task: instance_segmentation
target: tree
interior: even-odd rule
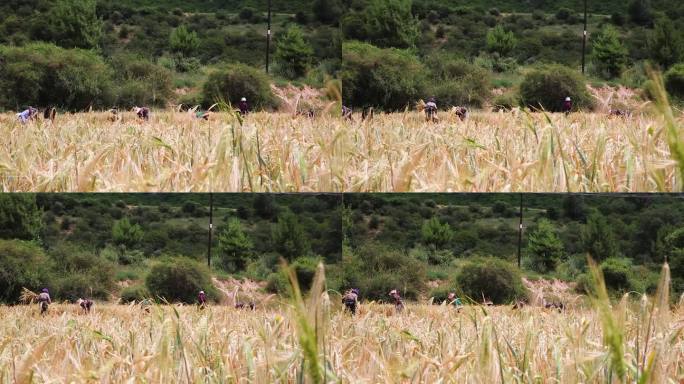
[[[441,224],[436,217],[434,217],[424,222],[421,228],[422,239],[425,244],[432,246],[436,249],[442,249],[449,244],[453,237],[453,232],[448,223]]]
[[[180,54],[185,57],[191,57],[197,50],[199,48],[200,42],[197,32],[188,30],[186,26],[182,25],[172,31],[170,37],[170,46],[173,51]]]
[[[673,65],[684,59],[684,42],[678,29],[676,29],[672,21],[666,17],[662,17],[655,23],[653,31],[648,34],[648,46],[650,53],[650,58],[664,69],[667,69]]]
[[[145,279],[145,284],[147,288],[152,296],[162,298],[171,302],[195,303],[199,290],[203,290],[210,299],[216,300],[219,296],[211,281],[211,274],[208,268],[204,265],[194,260],[184,257],[175,257],[166,259],[156,263],[150,270]]]
[[[51,41],[60,46],[67,48],[80,48],[89,49],[98,47],[100,41],[102,36],[102,30],[103,22],[98,18],[96,10],[97,0],[58,0],[53,6],[50,11],[50,15],[47,19],[47,25],[45,29],[39,32],[39,37],[47,41]]]
[[[631,21],[639,25],[646,25],[650,24],[652,20],[652,16],[650,6],[648,0],[632,0],[628,7],[628,11]]]
[[[298,26],[294,25],[287,30],[284,36],[279,39],[276,44],[275,58],[280,67],[280,72],[285,76],[291,79],[295,79],[304,76],[310,67],[313,56],[313,48],[305,41],[303,32]]]
[[[681,99],[684,99],[684,63],[680,63],[673,66],[665,73],[664,78],[665,85],[668,92],[671,96]]]
[[[678,294],[684,289],[684,227],[672,231],[670,234],[666,235],[663,241],[666,255],[667,255],[671,270],[671,274],[673,278],[677,282],[676,286],[680,287]]]
[[[232,218],[227,224],[218,236],[218,246],[217,248],[222,265],[227,271],[236,272],[244,270],[247,263],[251,258],[252,254],[253,245],[251,241],[245,234],[239,219]]]
[[[338,22],[339,18],[342,14],[342,9],[341,5],[338,0],[314,0],[313,2],[312,9],[315,16],[321,23],[335,24]]]
[[[548,219],[543,219],[539,221],[536,229],[530,233],[527,248],[527,252],[533,269],[541,273],[545,273],[554,271],[558,263],[563,256],[563,244],[555,232],[552,224]]]
[[[112,238],[115,244],[128,248],[132,248],[139,244],[142,239],[144,234],[142,228],[137,224],[131,224],[128,218],[124,218],[114,223],[112,230]]]
[[[513,32],[505,31],[501,25],[497,25],[496,27],[487,31],[486,40],[487,49],[491,52],[495,52],[502,56],[507,56],[517,47],[517,40]]]
[[[296,216],[291,212],[288,211],[278,217],[278,221],[273,231],[272,236],[273,245],[277,252],[281,254],[286,260],[291,261],[299,257],[307,256],[310,251],[310,243],[303,229]]]
[[[9,239],[32,240],[37,238],[42,224],[40,211],[36,204],[36,198],[34,194],[6,194],[0,194],[0,238]]]
[[[618,34],[615,28],[610,25],[606,25],[601,33],[597,34],[593,42],[593,58],[602,74],[609,78],[619,77],[627,64],[628,56],[628,49],[620,42]]]
[[[362,107],[367,106],[377,106],[387,110],[402,110],[417,99],[424,92],[426,79],[426,68],[411,51],[392,48],[382,49],[367,43],[355,41],[343,42],[343,61],[341,75],[344,90],[343,97],[346,105]]]
[[[588,217],[587,224],[583,227],[582,240],[585,250],[593,258],[598,261],[602,261],[612,257],[617,257],[618,253],[617,245],[612,231],[608,224],[606,219],[603,215],[597,214],[593,214]]]
[[[419,34],[418,21],[414,18],[411,10],[412,4],[412,0],[370,0],[366,8],[366,30],[369,42],[377,46],[385,48],[393,47],[398,48],[409,48],[414,47]]]

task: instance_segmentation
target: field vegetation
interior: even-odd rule
[[[30,382],[75,381],[118,382],[132,380],[162,382],[255,382],[294,381],[315,383],[338,382],[462,381],[480,383],[521,381],[611,383],[633,382],[655,383],[681,380],[684,375],[682,305],[670,307],[667,287],[669,272],[665,265],[658,293],[653,296],[625,296],[611,307],[597,273],[595,281],[599,290],[593,299],[560,312],[533,307],[514,310],[507,306],[485,307],[467,304],[461,311],[446,305],[409,304],[403,314],[395,314],[390,306],[372,302],[363,304],[356,318],[341,311],[338,295],[326,291],[324,278],[318,277],[307,299],[297,297],[252,312],[214,306],[201,310],[191,306],[154,306],[148,314],[138,306],[96,305],[92,314],[78,313],[75,305],[58,304],[52,306],[47,316],[41,318],[33,306],[0,307],[4,321],[0,331],[0,376],[3,381]]]

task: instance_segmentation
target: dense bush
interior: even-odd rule
[[[112,66],[115,71],[115,77],[118,82],[115,104],[121,107],[128,108],[141,105],[165,107],[173,95],[173,76],[171,71],[159,65],[153,63],[143,58],[130,54],[120,54],[111,59]]]
[[[23,287],[36,291],[51,284],[49,271],[51,265],[49,260],[41,248],[32,243],[16,240],[0,240],[0,302],[9,303],[17,303]]]
[[[631,261],[629,259],[621,258],[609,258],[601,263],[600,268],[603,274],[606,287],[610,290],[614,292],[622,293],[633,290],[639,290],[639,287],[635,284]]]
[[[10,239],[33,240],[38,236],[41,226],[40,213],[36,203],[36,196],[33,194],[6,194],[0,194],[0,238]]]
[[[547,111],[556,112],[562,111],[562,106],[563,102],[566,97],[571,97],[573,101],[575,109],[592,109],[594,103],[586,88],[586,80],[579,74],[575,71],[565,66],[559,65],[551,65],[530,71],[525,77],[520,87],[520,92],[523,103],[529,107],[537,109],[541,107]]]
[[[388,292],[393,289],[399,290],[405,297],[414,299],[425,290],[426,272],[426,264],[410,256],[406,253],[377,243],[369,242],[354,250],[345,250],[347,253],[340,264],[337,280],[338,286],[332,288],[341,291],[350,287],[360,288],[362,297],[375,300],[387,300]]]
[[[72,110],[83,110],[91,106],[95,108],[108,106],[113,99],[111,70],[101,58],[93,52],[79,49],[65,49],[44,43],[34,43],[21,47],[0,46],[0,109],[18,109],[29,105],[36,106],[56,105]]]
[[[426,65],[430,70],[430,81],[427,90],[430,96],[434,96],[439,104],[446,107],[459,105],[464,106],[481,107],[490,96],[490,80],[491,76],[489,71],[469,63],[464,60],[452,55],[444,54],[430,56],[426,61]]]
[[[110,293],[115,287],[114,276],[115,264],[91,252],[68,243],[60,243],[49,250],[49,255],[54,261],[55,267],[53,271],[55,275],[54,282],[55,288],[53,297],[72,301],[84,297],[103,299],[109,299]]]
[[[380,106],[389,110],[401,110],[410,105],[423,95],[426,77],[426,69],[411,52],[392,48],[386,49],[381,49],[366,43],[352,41],[343,43],[343,62],[341,74],[344,92],[343,97],[345,104],[353,106]]]
[[[514,265],[501,259],[490,257],[477,257],[475,258],[467,259],[461,266],[456,274],[455,281],[461,292],[468,297],[478,302],[482,301],[483,296],[495,304],[505,304],[526,297],[527,292],[522,282],[520,271]]]
[[[242,64],[232,64],[210,73],[208,78],[203,87],[203,92],[204,102],[207,106],[220,101],[223,101],[232,105],[237,105],[242,97],[248,98],[247,99],[253,109],[267,109],[274,108],[277,104],[273,93],[270,87],[270,80],[268,76],[258,69]]]
[[[672,96],[680,99],[684,99],[684,63],[680,63],[673,66],[665,73],[664,80],[667,91]]]
[[[195,303],[197,299],[197,295],[200,290],[204,290],[208,298],[215,300],[219,298],[218,293],[211,281],[211,274],[207,267],[197,261],[184,257],[174,257],[165,259],[155,264],[150,270],[145,280],[145,284],[151,295],[162,298],[172,302]]]

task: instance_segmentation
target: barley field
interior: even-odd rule
[[[281,382],[322,383],[579,383],[681,383],[684,378],[684,305],[670,307],[666,290],[653,297],[627,296],[610,306],[606,297],[598,297],[593,304],[571,306],[563,312],[531,306],[516,310],[508,306],[490,306],[468,305],[459,312],[453,307],[423,303],[408,304],[403,313],[395,314],[392,306],[364,302],[355,318],[341,311],[338,298],[315,288],[321,284],[314,283],[313,294],[305,300],[300,298],[251,311],[237,310],[224,306],[211,306],[204,311],[192,306],[154,306],[148,314],[135,305],[96,304],[91,314],[79,313],[73,304],[52,304],[47,316],[41,317],[36,306],[0,307],[0,383],[94,382],[106,383],[181,382],[260,383]]]
[[[150,122],[138,122],[132,114],[125,114],[123,121],[111,122],[107,113],[89,113],[58,116],[54,124],[42,120],[21,126],[11,114],[0,115],[0,134],[4,139],[0,144],[0,191],[122,191],[182,191],[365,192],[453,191],[502,192],[598,192],[613,191],[626,192],[679,191],[683,189],[684,158],[676,152],[683,144],[681,139],[682,119],[655,114],[636,114],[630,117],[610,117],[605,114],[544,114],[475,112],[464,122],[446,112],[439,113],[439,123],[427,123],[419,112],[378,114],[371,120],[362,121],[357,114],[351,122],[335,117],[296,117],[283,113],[259,113],[248,116],[244,122],[228,112],[215,114],[210,121],[199,121],[186,113],[168,111],[154,113]]]

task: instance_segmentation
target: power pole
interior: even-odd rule
[[[587,12],[587,0],[584,0],[584,29],[583,33],[582,52],[582,74],[585,74],[585,59],[586,52],[587,30],[587,23],[588,19]]]
[[[517,262],[519,269],[521,266],[521,243],[522,239],[523,221],[523,195],[524,194],[520,193],[520,197],[519,224],[518,245]]]
[[[269,55],[270,51],[271,31],[271,6],[272,0],[268,0],[268,27],[267,32],[266,53],[266,72],[268,75],[269,71]]]
[[[212,243],[213,221],[213,193],[209,192],[209,206],[210,210],[209,215],[209,227],[208,240],[208,244],[207,263],[208,267],[211,267],[211,249]]]

